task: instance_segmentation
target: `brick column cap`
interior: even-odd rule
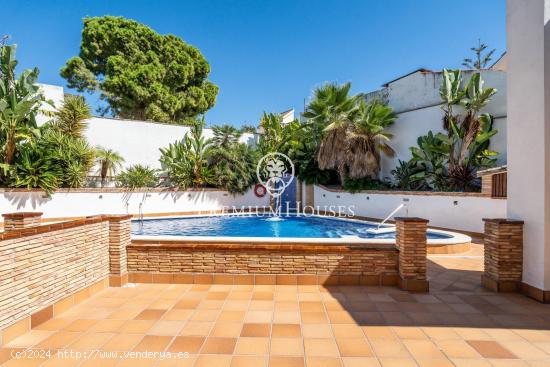
[[[501,224],[524,224],[524,222],[523,220],[519,220],[504,218],[484,218],[482,219],[485,223],[486,222]]]
[[[131,219],[133,216],[130,214],[116,214],[114,215],[108,215],[106,216],[108,220],[113,221],[119,221]]]
[[[395,217],[394,219],[397,223],[397,221],[408,222],[412,222],[427,223],[430,221],[428,220],[423,218],[415,217]]]
[[[10,213],[2,214],[2,216],[6,219],[20,219],[38,217],[42,216],[44,214],[41,212],[18,212],[14,213]]]

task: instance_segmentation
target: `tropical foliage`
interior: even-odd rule
[[[68,99],[64,106],[54,114],[39,110],[43,104],[47,103],[36,83],[38,74],[37,69],[23,71],[19,77],[15,77],[15,68],[17,64],[14,45],[3,45],[0,49],[0,141],[2,161],[2,183],[15,187],[41,188],[49,193],[59,187],[79,187],[83,185],[94,160],[94,153],[82,135],[84,127],[82,120],[89,117],[89,109],[83,100],[76,101],[77,97]],[[40,127],[37,126],[36,117],[40,111],[46,116],[50,116],[54,119]]]
[[[334,170],[338,173],[339,179],[342,184],[349,178],[354,179],[369,178],[375,180],[380,169],[380,161],[382,153],[391,157],[395,154],[389,143],[392,135],[387,132],[387,128],[393,124],[396,118],[391,108],[376,100],[367,102],[360,96],[350,96],[351,83],[347,83],[343,85],[327,84],[315,90],[313,98],[308,105],[304,114],[316,133],[319,144],[316,154],[319,170]]]
[[[33,139],[37,132],[36,115],[41,106],[45,100],[36,83],[39,72],[37,68],[30,70],[24,70],[17,78],[15,75],[15,70],[17,63],[15,57],[16,49],[16,45],[2,45],[0,50],[0,153],[5,169],[13,163],[19,145],[25,142]]]
[[[466,84],[464,84],[461,72],[444,70],[440,94],[443,104],[443,127],[446,134],[430,132],[426,135],[418,138],[418,147],[411,147],[412,159],[407,165],[408,170],[396,170],[394,174],[399,174],[396,185],[406,187],[410,181],[415,182],[421,187],[445,191],[451,190],[466,191],[475,191],[479,189],[480,182],[476,176],[477,170],[495,166],[497,153],[488,149],[491,139],[497,132],[493,127],[493,117],[488,114],[480,114],[481,109],[486,106],[490,99],[497,91],[493,88],[484,88],[482,80],[479,73],[474,73]],[[404,176],[405,172],[410,173],[409,177]]]
[[[168,177],[168,183],[176,186],[182,189],[212,186],[224,189],[232,193],[243,193],[255,182],[255,168],[258,157],[255,149],[245,144],[237,142],[242,133],[235,128],[227,125],[219,126],[213,128],[214,137],[206,140],[203,135],[204,119],[196,120],[182,140],[171,144],[165,148],[161,148],[161,156],[160,160],[164,174]]]
[[[210,70],[210,66],[199,50],[173,35],[161,35],[143,24],[121,17],[105,16],[85,18],[79,56],[72,57],[61,70],[61,76],[66,79],[70,88],[75,88],[79,91],[101,92],[101,99],[109,104],[102,112],[125,118],[144,120],[151,120],[179,124],[187,122],[194,117],[205,112],[214,105],[219,88],[207,80]]]
[[[158,183],[157,170],[145,165],[136,164],[129,167],[120,173],[117,177],[117,186],[124,187],[132,189],[148,187],[155,187]]]
[[[61,132],[66,135],[77,137],[83,137],[84,132],[87,127],[85,120],[91,117],[90,107],[82,96],[72,95],[65,96],[63,105],[56,114],[55,127]]]

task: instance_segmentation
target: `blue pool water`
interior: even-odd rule
[[[368,229],[377,227],[371,224],[327,218],[315,217],[292,216],[284,217],[282,221],[271,221],[268,216],[211,216],[205,217],[170,218],[160,219],[148,219],[132,222],[132,235],[159,236],[163,235],[196,236],[248,237],[317,238],[341,238],[345,236],[357,236],[361,238],[375,238],[390,239],[395,238],[395,232],[380,234],[367,233]],[[435,239],[450,238],[451,236],[428,231],[428,238]]]

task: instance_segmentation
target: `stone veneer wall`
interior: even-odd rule
[[[35,213],[17,213],[4,215],[5,220],[20,221],[12,226],[7,227],[5,232],[0,233],[0,345],[7,343],[25,332],[64,311],[70,307],[109,285],[110,265],[110,248],[115,244],[110,235],[109,216],[98,216],[72,221],[37,226],[35,222],[40,220],[40,216]],[[120,215],[117,219],[129,217]]]
[[[375,284],[396,283],[397,275],[398,253],[395,248],[375,248],[353,249],[345,246],[311,245],[304,244],[300,248],[280,246],[278,250],[269,250],[269,244],[243,244],[238,248],[221,244],[205,244],[208,248],[197,248],[190,244],[185,244],[163,247],[134,242],[127,250],[128,270],[130,274],[150,273],[155,274],[221,274],[244,275],[315,275],[326,280],[327,276],[338,277],[352,283]],[[178,279],[191,279],[184,276]]]

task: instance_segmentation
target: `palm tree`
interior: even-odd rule
[[[346,166],[348,156],[346,146],[346,142],[348,131],[353,125],[353,116],[357,110],[357,105],[358,97],[349,95],[351,83],[347,83],[340,85],[330,83],[322,86],[316,89],[312,100],[308,105],[303,117],[310,119],[311,123],[317,125],[325,131],[319,145],[317,153],[317,159],[320,170],[335,169],[338,173],[342,184],[346,175]]]
[[[63,134],[75,137],[82,137],[83,133],[87,126],[85,120],[91,117],[90,108],[83,96],[68,95],[65,98],[63,106],[56,114],[56,119],[54,124]]]
[[[226,149],[238,142],[240,137],[243,134],[238,129],[230,125],[225,124],[220,126],[213,126],[213,132],[214,136],[212,139],[212,143],[215,147]]]
[[[381,153],[393,158],[395,153],[392,147],[388,145],[388,141],[393,137],[392,134],[386,132],[385,129],[394,123],[397,117],[391,108],[377,101],[367,103],[362,99],[358,105],[358,109],[353,118],[353,126],[348,132],[346,141],[347,153],[347,160],[349,167],[349,176],[352,178],[361,178],[366,177],[377,178],[380,168],[380,157]]]
[[[99,166],[99,171],[101,178],[101,186],[104,187],[106,176],[114,176],[118,170],[122,167],[123,158],[120,154],[115,151],[111,149],[106,149],[102,147],[98,146],[96,149],[96,162]]]

